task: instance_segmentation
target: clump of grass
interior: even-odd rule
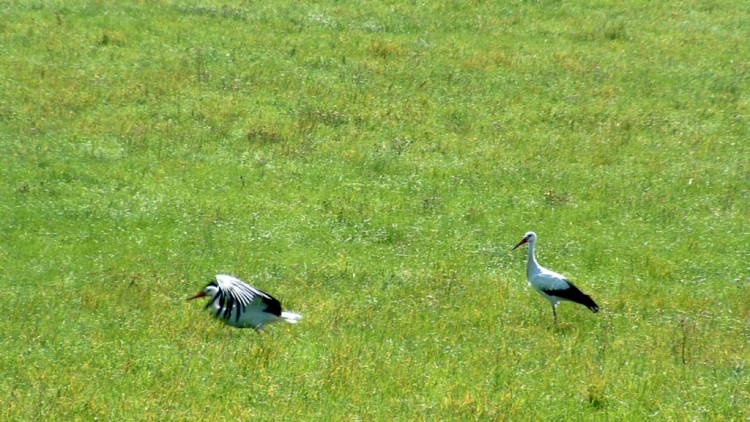
[[[625,23],[620,21],[612,21],[605,24],[602,30],[604,37],[608,40],[627,40],[628,36]]]
[[[254,144],[275,144],[283,141],[283,135],[277,131],[266,127],[259,127],[248,130],[245,135],[246,139],[250,142]]]
[[[123,44],[122,35],[118,33],[103,32],[101,36],[98,41],[99,46],[108,46],[110,45],[119,46]]]

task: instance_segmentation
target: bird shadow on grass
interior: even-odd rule
[[[557,323],[548,323],[548,329],[553,332],[559,334],[569,334],[575,332],[576,325],[569,323],[562,323],[558,321]]]

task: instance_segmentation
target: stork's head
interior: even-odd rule
[[[205,286],[203,290],[190,297],[186,300],[190,300],[202,297],[207,297],[205,296],[211,297],[215,296],[219,290],[219,288],[216,282],[211,282]]]
[[[533,231],[528,231],[524,236],[522,240],[516,245],[511,249],[514,250],[520,246],[524,244],[529,242],[534,243],[536,239],[536,235]]]

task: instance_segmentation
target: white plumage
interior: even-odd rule
[[[294,312],[282,311],[281,304],[277,299],[231,275],[220,274],[202,290],[186,300],[195,299],[201,297],[209,297],[210,299],[205,308],[210,310],[214,316],[229,325],[240,328],[246,328],[250,327],[260,330],[267,324],[279,321],[284,321],[295,324],[302,316]]]
[[[543,267],[536,260],[534,251],[536,239],[536,234],[533,232],[527,232],[524,237],[512,250],[514,250],[523,244],[528,243],[527,278],[531,286],[550,302],[553,312],[554,321],[557,322],[556,307],[559,301],[566,300],[581,304],[587,307],[593,312],[598,312],[599,308],[597,304],[587,295],[582,292],[572,283],[560,274]]]

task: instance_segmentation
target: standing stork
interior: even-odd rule
[[[551,303],[555,323],[557,322],[556,307],[558,303],[563,300],[571,301],[585,306],[595,313],[599,310],[598,305],[593,301],[591,297],[585,294],[566,278],[560,274],[543,267],[538,263],[535,257],[535,243],[537,237],[535,233],[530,231],[526,233],[521,241],[511,249],[514,250],[524,244],[528,243],[527,278],[530,285]]]
[[[233,276],[220,274],[202,290],[186,300],[190,300],[202,297],[211,298],[204,308],[209,309],[214,316],[230,326],[241,328],[252,327],[259,331],[267,324],[280,321],[295,323],[303,316],[294,312],[282,311],[281,302],[268,294],[248,284]]]

